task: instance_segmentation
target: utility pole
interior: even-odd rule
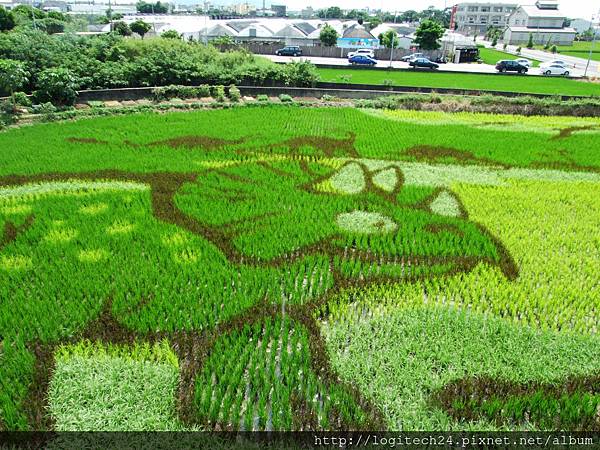
[[[208,32],[207,26],[208,10],[209,6],[209,2],[205,0],[204,4],[205,14],[204,21],[205,25],[204,30],[204,42],[206,46],[208,42],[208,37],[207,30]]]
[[[396,33],[395,29],[392,29],[392,39],[390,53],[390,58],[389,67],[392,68],[393,55],[395,42],[395,37]],[[397,9],[394,13],[394,24],[396,23]]]
[[[594,28],[593,27],[594,19],[594,15],[592,15],[592,22],[593,36],[588,57],[584,74],[584,77],[587,77],[588,70],[590,65],[596,40],[596,33]],[[599,17],[600,15],[600,10],[599,12]]]

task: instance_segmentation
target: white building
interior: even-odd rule
[[[396,32],[398,36],[398,48],[403,49],[409,49],[414,47],[413,40],[414,42],[414,33],[417,29],[413,25],[404,23],[400,24],[390,23],[385,23],[379,25],[371,30],[371,34],[376,38],[378,38],[380,34],[384,33],[390,30],[392,30]]]
[[[596,32],[596,36],[600,36],[600,27],[598,23],[594,23],[589,20],[578,18],[580,19],[573,19],[570,24],[570,27],[575,29],[578,34],[582,34],[587,32],[593,28]]]
[[[464,34],[473,34],[471,33],[484,34],[492,26],[504,29],[507,23],[508,16],[517,8],[517,4],[509,4],[496,2],[492,3],[467,2],[457,4],[452,8],[451,23],[450,28],[455,30]]]
[[[566,16],[558,9],[558,2],[554,0],[538,0],[535,5],[524,5],[520,6],[509,16],[508,23],[508,27],[504,34],[504,43],[517,45],[526,44],[529,40],[530,35],[533,36],[533,40],[536,45],[544,45],[550,42],[557,45],[572,45],[574,39],[576,35],[576,29],[565,27]]]

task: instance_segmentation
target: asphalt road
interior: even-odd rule
[[[549,62],[555,60],[562,60],[574,69],[572,73],[576,76],[583,76],[587,63],[587,59],[580,58],[561,54],[554,54],[540,50],[529,49],[522,47],[520,57],[531,59],[533,59],[544,62]],[[600,76],[600,62],[591,60],[589,65],[587,74],[589,76],[596,77]],[[517,46],[509,45],[506,50],[507,53],[517,56],[516,52]],[[489,48],[493,48],[489,41],[477,41]],[[495,50],[504,51],[501,45],[496,45]]]
[[[322,64],[333,65],[343,67],[352,67],[345,58],[308,57],[292,57],[272,55],[259,55],[270,59],[275,62],[287,63],[300,60],[300,59],[307,60],[315,64]],[[486,64],[464,64],[447,63],[440,65],[439,71],[458,72],[483,73],[497,73],[495,66]],[[406,69],[410,68],[407,62],[393,61],[391,65],[392,68]],[[572,72],[572,77],[580,77],[584,73],[580,68],[580,63]],[[389,60],[378,60],[377,67],[390,67],[390,62]],[[536,67],[529,70],[528,75],[539,75],[540,71]],[[523,50],[521,57],[528,57]],[[529,58],[540,59],[533,56],[529,56]],[[428,69],[418,69],[424,71]],[[548,61],[554,58],[549,58]]]

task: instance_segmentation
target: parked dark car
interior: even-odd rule
[[[503,73],[508,72],[517,72],[523,74],[528,72],[528,68],[524,65],[516,61],[512,60],[502,60],[497,62],[496,66],[496,70]]]
[[[275,54],[279,56],[298,56],[302,55],[302,51],[299,46],[286,46],[286,47],[279,49],[275,51]]]
[[[439,65],[438,64],[433,62],[426,58],[417,58],[410,61],[409,62],[409,66],[410,66],[416,69],[417,68],[423,68],[438,69]]]
[[[348,57],[348,62],[354,65],[360,64],[361,65],[371,65],[373,66],[377,64],[376,60],[368,56],[364,55],[355,55],[349,58]]]

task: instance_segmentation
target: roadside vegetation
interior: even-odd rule
[[[278,65],[268,60],[243,51],[233,51],[222,53],[213,47],[194,42],[161,38],[140,40],[126,39],[114,33],[95,37],[79,37],[72,35],[52,36],[40,31],[26,30],[0,34],[0,60],[17,61],[25,72],[26,78],[16,89],[35,94],[33,100],[37,103],[51,102],[58,106],[74,104],[76,90],[107,88],[151,86],[164,86],[172,84],[198,85],[202,84],[225,85],[246,83],[278,83],[296,86],[311,86],[317,79],[315,68],[311,63],[301,62],[288,65]],[[8,96],[12,91],[4,86],[0,86],[0,96]]]
[[[265,103],[261,106],[156,114],[144,113],[20,127],[0,134],[0,429],[110,430],[347,430],[598,429],[599,318],[596,310],[600,297],[597,282],[600,173],[600,120],[596,118],[522,116],[351,108],[313,108]]]

